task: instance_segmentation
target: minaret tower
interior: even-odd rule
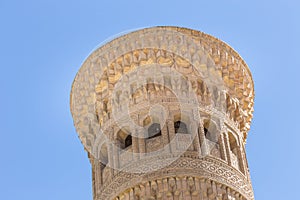
[[[250,200],[254,199],[246,156],[245,145],[253,113],[254,87],[250,70],[238,53],[225,43],[207,34],[194,30],[176,27],[152,27],[125,34],[101,46],[91,53],[82,65],[76,76],[72,86],[70,106],[76,130],[89,158],[92,168],[93,200],[194,200]]]

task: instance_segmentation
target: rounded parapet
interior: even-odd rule
[[[138,130],[147,125],[147,113],[142,120],[136,113],[141,107],[145,110],[150,105],[156,105],[150,109],[149,113],[164,110],[158,106],[158,98],[160,102],[178,103],[178,109],[184,111],[187,102],[196,107],[196,113],[192,115],[199,115],[201,109],[208,110],[223,114],[223,118],[227,118],[242,134],[243,141],[245,141],[249,130],[253,111],[254,89],[252,77],[249,68],[241,57],[230,46],[216,38],[198,31],[179,27],[153,27],[132,32],[117,38],[100,47],[90,54],[81,67],[73,83],[70,99],[70,106],[76,130],[86,150],[94,155],[95,151],[94,146],[99,146],[104,135],[109,139],[114,139],[116,126],[120,129],[124,128],[124,123],[128,129]],[[161,112],[164,116],[169,113],[169,109]],[[151,118],[152,122],[156,120],[163,120]],[[193,116],[195,120],[201,117]]]

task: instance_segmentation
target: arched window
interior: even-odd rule
[[[228,132],[229,143],[230,145],[230,150],[233,154],[237,156],[238,155],[237,153],[238,145],[237,147],[237,142],[235,138],[231,132]]]
[[[132,137],[133,136],[129,135],[125,138],[125,148],[126,148],[132,145]]]
[[[204,126],[204,130],[205,136],[208,140],[209,139],[211,135],[210,131],[205,127]]]
[[[161,135],[161,131],[160,124],[157,123],[153,123],[148,129],[148,139],[160,136]]]
[[[120,130],[117,134],[117,140],[119,143],[121,149],[124,149],[132,145],[132,137],[130,133],[124,129],[122,130]]]
[[[188,130],[187,127],[185,123],[180,121],[176,121],[174,124],[175,133],[188,134]]]
[[[205,138],[212,142],[216,143],[218,142],[218,138],[217,129],[214,123],[210,121],[206,121],[204,124],[204,130]]]

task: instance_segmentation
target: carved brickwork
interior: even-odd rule
[[[208,179],[213,180],[223,185],[229,186],[247,199],[253,199],[253,194],[251,185],[245,176],[233,168],[228,166],[227,164],[217,159],[210,157],[200,159],[194,154],[190,153],[186,153],[180,158],[164,169],[160,169],[156,164],[162,161],[159,159],[164,159],[166,163],[170,159],[170,155],[162,155],[159,157],[153,157],[142,162],[138,162],[127,166],[126,167],[135,169],[136,173],[126,173],[124,169],[116,175],[116,176],[112,181],[108,181],[102,188],[97,199],[109,199],[129,187],[133,187],[136,183],[137,184],[143,180],[153,180],[167,176],[179,176],[179,177],[188,175],[200,178],[204,178]]]
[[[243,196],[237,192],[229,188],[214,181],[207,179],[202,179],[197,177],[187,176],[183,176],[179,177],[168,177],[156,180],[141,183],[137,185],[118,195],[114,200],[132,200],[149,199],[162,200],[166,199],[191,200],[197,200],[201,199],[208,200],[246,200]]]
[[[244,147],[252,118],[254,94],[253,83],[250,71],[243,59],[227,44],[211,36],[198,31],[175,27],[154,27],[133,32],[115,39],[97,49],[86,59],[75,78],[72,88],[70,105],[75,127],[81,141],[88,152],[92,167],[94,200],[140,200],[145,199],[200,200],[250,200],[254,199]]]

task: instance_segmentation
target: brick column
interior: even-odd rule
[[[113,159],[113,165],[114,169],[119,169],[120,165],[119,164],[119,159],[120,153],[119,149],[120,151],[120,146],[118,142],[114,141],[110,144],[112,145]],[[117,173],[117,170],[114,170],[114,173]]]
[[[227,162],[227,156],[225,144],[224,137],[223,133],[221,133],[218,140],[220,147],[221,158],[225,161]]]
[[[103,184],[102,175],[102,170],[103,166],[101,165],[103,165],[99,160],[95,160],[94,164],[95,162],[95,191],[97,196]]]
[[[132,133],[132,148],[133,158],[134,160],[138,160],[139,156],[139,137],[137,129],[136,131],[135,129]]]
[[[209,154],[209,153],[207,149],[206,139],[204,131],[203,123],[199,123],[199,126],[198,131],[200,143],[202,156],[205,156]]]
[[[170,141],[168,130],[168,125],[167,120],[165,124],[161,124],[161,133],[162,141],[163,145],[161,150],[163,150],[164,152],[165,153],[171,152],[170,151],[170,149],[166,149],[168,150],[165,152],[165,150],[164,147],[167,147],[169,145]]]
[[[107,146],[108,158],[108,162],[110,170],[110,177],[112,178],[114,174],[114,154],[113,141],[111,140],[107,142]],[[111,136],[114,134],[110,133]]]
[[[193,141],[193,145],[195,149],[199,154],[200,156],[201,154],[201,150],[199,137],[197,123],[195,122],[191,122],[191,133]]]
[[[239,141],[238,142],[238,148],[237,152],[238,156],[238,160],[241,172],[245,174],[246,174],[246,166],[245,159],[243,155],[242,143]]]
[[[168,131],[170,151],[172,153],[176,152],[176,138],[174,126],[174,121],[170,119],[167,119],[167,131],[168,129],[167,133]]]
[[[138,146],[141,159],[142,158],[146,152],[145,136],[144,130],[142,129],[138,129],[140,130],[136,130],[138,131],[136,132],[138,136]]]
[[[225,146],[227,157],[227,161],[230,166],[232,166],[231,155],[230,145],[227,130],[224,134],[224,140]]]

